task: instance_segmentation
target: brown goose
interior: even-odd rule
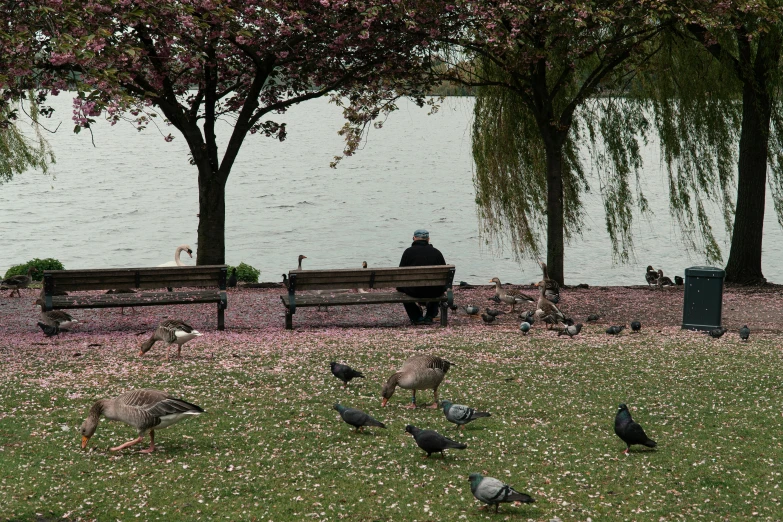
[[[507,290],[503,288],[500,280],[496,276],[489,281],[495,283],[495,289],[497,298],[502,302],[511,305],[511,312],[513,312],[515,305],[526,301],[535,302],[534,298],[518,291],[511,289]]]
[[[542,269],[543,276],[543,280],[545,283],[545,297],[550,301],[555,304],[559,303],[560,297],[560,287],[558,282],[548,277],[548,272],[546,263],[539,261],[540,265]]]
[[[649,286],[656,285],[658,277],[658,272],[650,265],[648,265],[646,270],[645,279]]]
[[[550,329],[553,324],[557,324],[559,322],[565,322],[566,318],[563,313],[559,310],[555,304],[548,300],[545,296],[546,291],[545,284],[543,280],[536,284],[539,287],[540,293],[535,314],[536,317],[540,320],[547,323],[547,329]]]
[[[11,276],[1,281],[0,282],[0,286],[3,289],[10,289],[12,290],[8,297],[12,297],[15,291],[18,297],[22,297],[19,291],[21,289],[26,289],[32,281],[32,275],[36,270],[36,268],[31,266],[28,269],[27,275],[17,275]]]
[[[57,327],[59,331],[68,331],[71,327],[80,321],[75,319],[69,314],[61,310],[52,310],[50,311],[41,311],[39,315],[39,320],[46,325],[52,327]],[[37,299],[35,304],[43,307],[44,303],[42,299]]]
[[[166,343],[167,355],[167,360],[169,357],[169,349],[172,344],[176,343],[178,347],[176,356],[180,358],[182,345],[193,338],[203,335],[192,327],[184,322],[179,320],[163,320],[159,325],[151,337],[141,345],[141,350],[139,355],[142,356],[158,341],[162,341]]]
[[[298,265],[297,270],[302,270],[302,261],[303,259],[307,259],[307,257],[303,255],[299,255],[298,258]]]
[[[668,277],[663,275],[663,270],[659,269],[657,272],[658,276],[656,283],[658,287],[662,289],[663,286],[675,286],[671,279]]]
[[[198,415],[205,412],[201,407],[180,399],[175,398],[164,392],[152,389],[143,389],[126,392],[114,399],[106,399],[98,400],[91,408],[88,416],[81,427],[82,440],[81,445],[84,450],[95,432],[101,415],[110,420],[117,420],[134,427],[138,430],[138,437],[117,447],[110,448],[111,451],[118,451],[139,443],[143,440],[144,435],[149,431],[150,439],[150,447],[140,453],[151,453],[154,449],[154,430],[168,427],[192,415]]]
[[[389,377],[382,389],[382,406],[386,406],[389,399],[394,394],[396,387],[413,390],[411,405],[405,406],[409,408],[416,408],[416,390],[433,389],[435,402],[430,408],[438,408],[438,396],[437,389],[451,366],[450,362],[436,356],[424,355],[416,355],[406,360],[401,369]]]

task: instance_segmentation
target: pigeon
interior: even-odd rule
[[[658,276],[658,272],[650,265],[647,266],[645,277],[646,281],[649,287],[657,284]]]
[[[648,438],[642,427],[632,419],[630,413],[626,404],[621,403],[615,418],[614,430],[618,437],[626,443],[627,447],[624,452],[627,456],[631,445],[643,445],[652,448],[656,447],[656,442]]]
[[[709,335],[714,338],[719,338],[728,330],[724,328],[716,328],[718,329],[713,329],[709,331]]]
[[[427,453],[426,457],[430,457],[432,453],[440,452],[443,458],[445,458],[444,449],[466,449],[467,445],[450,439],[440,434],[433,430],[423,430],[411,425],[407,425],[405,431],[413,436],[418,446]]]
[[[43,322],[39,321],[37,324],[41,329],[46,336],[46,337],[50,337],[58,335],[60,331],[59,325],[55,324],[56,325],[48,325]]]
[[[477,315],[480,309],[476,306],[470,305],[466,305],[468,306],[463,307],[465,311],[468,315],[473,316]]]
[[[522,315],[521,313],[518,317],[532,326],[534,324],[535,320],[535,311],[531,310]]]
[[[459,287],[463,289],[470,289],[475,288],[475,285],[470,284],[464,281],[460,281],[459,283]]]
[[[524,335],[528,335],[527,334],[531,328],[531,324],[525,321],[520,324],[520,331],[522,331]]]
[[[361,410],[346,407],[336,403],[333,408],[338,411],[343,419],[346,423],[355,427],[357,432],[362,431],[365,426],[379,427],[385,429],[386,426]]]
[[[497,317],[497,316],[505,314],[506,312],[488,308],[485,308],[486,314],[493,317]]]
[[[641,325],[640,321],[632,321],[630,324],[631,328],[633,332],[639,332],[641,329]]]
[[[364,378],[363,374],[347,365],[335,362],[331,362],[330,365],[332,374],[343,382],[344,384],[343,388],[346,388],[348,383],[354,378]]]
[[[487,299],[488,301],[492,301],[498,304],[502,303],[501,299],[496,295],[495,295],[492,297]]]
[[[515,502],[530,503],[536,502],[533,498],[526,494],[517,491],[510,486],[497,479],[490,477],[485,477],[478,473],[471,473],[469,476],[471,491],[476,499],[490,506],[494,504],[496,513],[498,512],[499,504]]]
[[[485,323],[490,324],[494,322],[496,318],[495,316],[488,315],[484,313],[482,313],[481,316]]]
[[[750,334],[750,330],[747,325],[744,325],[743,327],[739,329],[739,335],[741,339],[741,340],[746,341],[749,339]]]
[[[598,320],[599,319],[599,315],[597,314],[591,314],[587,316],[587,322],[594,322]]]
[[[622,326],[611,326],[607,328],[606,333],[612,335],[616,335],[620,333],[624,328],[625,330],[625,325],[620,325]]]
[[[457,311],[459,307],[454,303],[452,301],[452,303],[448,305],[450,310],[451,310],[454,312],[456,312]]]
[[[674,280],[676,285],[678,286],[682,286],[684,283],[684,281],[682,277],[677,275],[675,275]]]
[[[228,279],[226,285],[229,288],[235,288],[237,284],[237,282],[236,267],[233,267],[231,273],[231,274]]]
[[[479,418],[492,416],[490,413],[477,411],[469,406],[453,404],[449,401],[443,401],[442,404],[443,411],[448,421],[457,425],[457,429],[464,429],[465,425]]]
[[[558,336],[567,335],[571,338],[576,335],[580,332],[583,325],[582,323],[576,323],[578,324],[565,326],[563,329],[558,332]]]

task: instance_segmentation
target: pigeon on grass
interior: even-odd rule
[[[485,308],[486,314],[493,317],[497,317],[497,316],[505,314],[506,312],[489,308]]]
[[[488,324],[492,324],[495,321],[496,317],[482,312],[481,317],[484,322]]]
[[[597,314],[591,314],[587,316],[587,321],[589,322],[593,322],[598,320],[599,319],[599,315]]]
[[[631,329],[634,332],[638,332],[641,330],[641,326],[642,326],[640,321],[633,321],[630,323]]]
[[[718,328],[716,329],[709,330],[709,335],[713,338],[719,338],[723,336],[723,334],[728,330],[724,328]]]
[[[444,450],[449,449],[458,449],[462,450],[467,448],[466,444],[455,441],[444,436],[433,430],[423,430],[411,425],[407,425],[405,431],[413,436],[418,446],[427,453],[426,458],[430,457],[432,453],[440,452],[443,458],[445,458]]]
[[[348,424],[355,427],[357,432],[362,431],[365,426],[386,428],[386,426],[361,410],[346,407],[336,403],[333,408],[338,411],[343,420]]]
[[[332,374],[339,379],[344,382],[343,388],[346,388],[348,383],[354,378],[364,378],[363,374],[347,365],[335,362],[331,362],[330,365]]]
[[[558,336],[567,335],[571,338],[576,335],[580,333],[582,327],[582,323],[576,323],[578,324],[565,326],[562,330],[558,331]]]
[[[465,311],[468,315],[473,316],[477,315],[479,311],[479,307],[472,305],[468,305],[464,307],[463,307]]]
[[[522,321],[526,322],[530,325],[532,326],[534,324],[535,320],[535,311],[531,310],[523,314],[519,314],[518,316]]]
[[[614,430],[617,436],[626,443],[627,447],[624,452],[627,456],[631,445],[643,445],[652,448],[656,447],[656,442],[649,438],[644,431],[641,425],[633,420],[626,404],[621,403],[615,418]]]
[[[60,333],[60,329],[58,324],[52,325],[48,325],[40,321],[36,323],[42,330],[46,337],[50,337],[58,335]]]
[[[610,335],[618,335],[624,328],[625,330],[625,325],[620,325],[622,326],[611,326],[607,328],[606,333]]]
[[[528,335],[527,334],[531,328],[531,324],[526,321],[525,321],[520,324],[520,332],[521,330],[524,335]]]
[[[471,491],[475,498],[489,506],[494,505],[496,514],[500,503],[509,503],[513,502],[530,503],[536,502],[533,498],[526,494],[517,491],[511,486],[492,477],[485,477],[478,473],[471,473],[469,476]]]
[[[454,404],[449,401],[442,401],[442,408],[447,420],[457,425],[457,429],[465,429],[465,425],[479,418],[488,417],[492,415],[487,412],[481,412],[467,406]]]
[[[739,335],[741,339],[741,340],[746,341],[749,339],[750,334],[750,330],[747,325],[744,325],[743,327],[739,329]]]

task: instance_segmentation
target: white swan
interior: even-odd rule
[[[184,264],[179,257],[184,250],[192,259],[192,251],[188,244],[184,244],[179,246],[178,246],[175,252],[174,261],[170,261],[156,266],[162,267],[173,266],[189,266]]]

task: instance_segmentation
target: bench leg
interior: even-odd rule
[[[285,322],[285,327],[288,331],[293,329],[292,322],[292,315],[291,313],[287,311],[286,313]]]
[[[448,309],[449,311],[448,304],[445,302],[441,302],[440,305],[440,323],[443,327],[447,326],[448,320]]]
[[[218,330],[222,330],[221,331],[225,329],[224,318],[224,310],[221,305],[221,303],[217,303],[218,311]]]

